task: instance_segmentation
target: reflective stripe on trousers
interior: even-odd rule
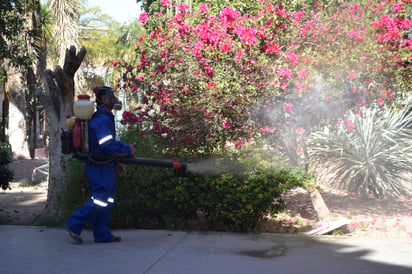
[[[114,198],[110,197],[106,200],[108,201],[103,201],[96,199],[93,197],[90,198],[92,199],[94,204],[99,206],[102,207],[107,207],[108,203],[114,203]]]

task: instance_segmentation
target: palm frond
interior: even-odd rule
[[[403,109],[396,113],[372,108],[363,110],[362,115],[349,114],[347,119],[352,119],[354,123],[354,128],[351,132],[342,124],[334,129],[324,132],[313,132],[308,139],[308,149],[311,165],[322,163],[329,167],[329,171],[333,175],[330,182],[333,186],[361,194],[374,194],[379,197],[399,197],[403,195],[412,193],[410,184],[404,177],[412,172],[412,126],[411,102],[409,101]]]

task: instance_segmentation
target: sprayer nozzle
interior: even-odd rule
[[[187,169],[187,163],[180,163],[176,161],[174,161],[173,164],[173,169],[179,170],[182,171],[186,171]]]
[[[179,162],[175,161],[173,161],[173,169],[180,169],[181,165]]]

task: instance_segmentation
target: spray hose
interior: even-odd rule
[[[87,142],[84,142],[84,140],[88,140],[87,123],[87,119],[82,119],[76,118],[74,122],[69,118],[66,122],[73,122],[71,126],[67,125],[68,129],[72,128],[72,152],[74,157],[79,160],[84,161],[89,161],[96,164],[105,164],[113,162],[126,164],[131,165],[137,165],[154,166],[167,168],[171,168],[176,170],[187,171],[187,163],[180,163],[176,161],[168,161],[153,159],[135,157],[103,155],[99,154],[95,155],[89,153],[85,153],[82,151],[88,151]],[[70,135],[65,135],[66,146],[70,147],[70,142],[68,145],[67,142],[71,140],[66,137]],[[63,146],[63,134],[62,136],[62,148]],[[71,152],[64,150],[68,153],[67,154]]]
[[[89,161],[96,164],[106,164],[111,162],[115,162],[130,165],[136,165],[153,166],[167,168],[171,168],[176,170],[185,171],[187,170],[187,163],[182,162],[182,163],[175,161],[169,161],[153,159],[148,158],[136,157],[125,156],[123,157],[119,156],[97,155],[84,154],[75,149],[73,153],[74,157],[79,160],[84,161],[88,160]]]

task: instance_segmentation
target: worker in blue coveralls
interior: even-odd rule
[[[90,222],[93,226],[93,234],[95,242],[120,242],[121,238],[112,234],[110,230],[109,225],[114,198],[116,183],[116,164],[114,161],[106,163],[99,163],[95,161],[87,160],[85,167],[85,172],[91,196],[89,200],[80,208],[71,215],[66,222],[66,227],[71,238],[78,243],[82,243],[83,239],[80,235],[84,226]],[[89,148],[89,154],[94,155],[117,156],[115,155],[133,156],[136,151],[134,145],[130,145],[120,141],[116,136],[113,109],[121,109],[121,104],[116,97],[113,90],[109,87],[98,87],[95,93],[96,101],[96,111],[93,115],[88,124]]]

